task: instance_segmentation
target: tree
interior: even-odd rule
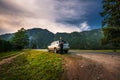
[[[12,42],[15,46],[17,49],[22,49],[26,47],[28,45],[29,41],[28,37],[26,33],[26,30],[23,28],[19,29],[21,30],[17,30],[19,31],[15,33],[13,39],[12,37]]]
[[[8,51],[13,50],[13,45],[8,41],[2,40],[0,37],[0,52],[4,52]]]
[[[114,49],[119,48],[120,48],[120,0],[103,0],[103,10],[101,14],[102,17],[104,18],[102,23],[102,27],[104,34],[104,39],[103,37],[102,42],[105,46],[105,44],[112,44],[114,47]]]

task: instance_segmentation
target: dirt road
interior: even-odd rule
[[[12,56],[8,58],[6,58],[0,61],[0,66],[7,63],[10,63],[11,61],[12,60],[18,56],[24,54],[24,52],[21,53],[13,56]]]
[[[71,52],[71,53],[67,55],[63,55],[64,61],[64,69],[65,67],[64,73],[62,79],[63,80],[120,80],[120,53],[85,53],[75,52]]]

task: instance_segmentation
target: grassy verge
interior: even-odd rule
[[[3,60],[1,59],[7,58],[13,56],[22,52],[23,51],[11,51],[7,52],[4,52],[0,53],[0,60]]]
[[[70,50],[70,52],[115,52],[112,50],[76,50],[72,49],[74,50]],[[117,52],[120,52],[120,50],[117,50]]]
[[[0,68],[0,80],[59,80],[60,75],[62,71],[62,59],[61,59],[59,54],[55,54],[39,51],[32,50],[30,51],[25,51],[24,54],[17,57],[13,60],[12,61],[11,63],[2,65]]]

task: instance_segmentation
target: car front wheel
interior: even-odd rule
[[[57,53],[57,49],[55,47],[54,52],[55,53]]]
[[[49,52],[50,52],[49,48],[48,51]]]
[[[65,53],[68,53],[68,50],[64,50]]]

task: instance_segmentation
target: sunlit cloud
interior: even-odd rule
[[[81,23],[79,27],[78,27],[75,25],[66,24],[56,23],[56,22],[45,19],[39,19],[31,18],[27,18],[23,17],[25,18],[17,18],[13,21],[9,20],[6,18],[4,19],[1,25],[2,25],[1,28],[2,30],[6,30],[8,32],[15,32],[22,27],[26,28],[24,29],[34,28],[38,28],[47,29],[52,32],[55,33],[59,32],[57,31],[61,32],[65,32],[69,33],[75,31],[81,32],[82,31],[89,30],[90,27],[88,26],[86,22]]]

